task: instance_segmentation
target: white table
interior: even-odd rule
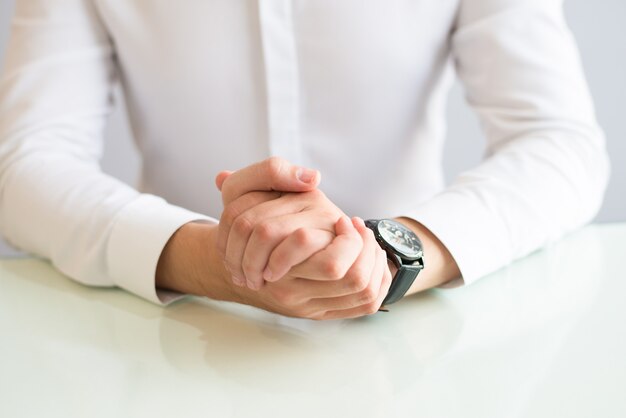
[[[96,289],[80,286],[56,272],[45,262],[32,259],[0,260],[0,417],[258,417],[500,417],[626,417],[626,224],[591,226],[471,286],[450,290],[438,290],[406,299],[394,306],[391,312],[351,321],[317,322],[284,318],[247,307],[192,298],[163,309],[117,289]]]

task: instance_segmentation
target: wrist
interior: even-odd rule
[[[161,254],[157,267],[155,284],[157,288],[172,290],[182,293],[208,297],[217,300],[240,301],[236,291],[217,251],[217,225],[199,222],[191,222],[184,225],[175,232],[166,245]]]
[[[402,217],[395,219],[416,233],[423,245],[425,261],[425,267],[413,284],[408,294],[421,291],[444,284],[460,276],[460,271],[455,260],[445,246],[430,230],[420,223],[410,218]]]

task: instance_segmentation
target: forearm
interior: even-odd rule
[[[575,44],[564,20],[560,2],[471,2],[463,2],[451,40],[452,54],[469,103],[479,115],[486,134],[487,145],[486,158],[481,164],[459,174],[445,189],[406,214],[423,222],[447,245],[459,264],[466,284],[471,283],[524,256],[591,220],[600,208],[608,177],[609,165],[602,132],[597,123]]]
[[[231,284],[230,276],[225,268],[222,260],[216,249],[217,231],[218,226],[205,223],[191,222],[184,225],[172,236],[163,250],[158,262],[156,274],[156,287],[193,295],[204,296],[217,300],[239,301],[239,297]]]
[[[425,263],[425,267],[413,284],[407,294],[412,294],[441,285],[460,276],[460,271],[454,259],[448,250],[438,238],[429,230],[417,221],[404,217],[395,219],[400,222],[415,232],[422,242],[424,249]]]

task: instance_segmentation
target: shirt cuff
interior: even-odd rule
[[[166,305],[184,296],[176,292],[156,289],[155,280],[157,264],[162,251],[170,238],[180,227],[189,222],[201,220],[218,223],[216,219],[169,204],[163,199],[153,195],[143,194],[126,206],[122,210],[116,217],[108,243],[107,256],[110,277],[116,285],[143,298],[157,304]]]
[[[454,287],[464,284],[470,284],[505,265],[512,259],[508,251],[508,238],[506,230],[495,215],[475,195],[465,190],[459,190],[449,189],[427,201],[408,213],[402,215],[415,219],[431,231],[443,244],[451,254],[460,269],[462,281],[454,280],[442,287]],[[424,254],[426,266],[428,261],[428,254]]]

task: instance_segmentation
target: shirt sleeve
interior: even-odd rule
[[[431,230],[449,250],[457,262],[465,282],[469,283],[540,247],[591,220],[601,205],[609,174],[609,165],[603,134],[596,121],[591,97],[586,84],[576,45],[564,19],[561,0],[462,0],[455,29],[450,40],[457,73],[464,87],[467,101],[478,115],[487,140],[487,155],[480,165],[459,175],[447,189],[408,214]]]
[[[91,1],[83,0],[66,0],[60,1],[31,0],[17,2],[5,64],[0,82],[0,227],[7,240],[21,249],[48,259],[62,272],[83,284],[97,286],[118,286],[158,304],[171,300],[171,294],[155,290],[155,272],[159,256],[167,241],[180,226],[193,220],[212,220],[208,217],[169,204],[159,197],[141,193],[101,171],[99,161],[102,155],[104,127],[112,106],[112,88],[115,77],[114,49]]]

